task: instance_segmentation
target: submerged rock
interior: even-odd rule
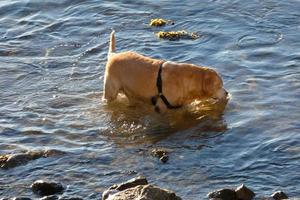
[[[102,194],[102,199],[105,200],[181,200],[181,198],[175,195],[175,193],[171,191],[157,187],[158,186],[149,185],[147,180],[143,177],[138,177],[133,179],[132,179],[124,183],[114,185]]]
[[[1,156],[0,161],[0,167],[4,169],[8,169],[11,168],[24,164],[28,163],[31,159],[32,160],[42,157],[42,155],[41,154],[25,153],[19,153],[21,154],[17,154],[7,155]]]
[[[50,182],[46,182],[42,180],[36,180],[31,186],[32,189],[34,193],[38,194],[42,196],[46,196],[55,194],[63,192],[64,188],[60,183]]]
[[[235,193],[236,191],[236,196],[238,200],[249,200],[253,199],[253,198],[255,195],[255,193],[244,185],[243,183],[242,185],[237,188],[236,187]]]
[[[167,154],[168,154],[168,151],[164,149],[158,148],[159,149],[154,149],[151,151],[151,155],[160,159],[161,162],[166,163],[168,161],[169,157]]]
[[[21,153],[8,155],[0,155],[0,168],[4,169],[8,169],[16,167],[22,165],[24,165],[33,160],[35,160],[44,157],[48,157],[61,155],[65,154],[64,152],[56,150],[47,150],[43,151],[30,151],[25,153]]]
[[[209,199],[220,200],[237,200],[236,193],[233,189],[219,189],[221,190],[214,191],[209,193],[207,196]]]
[[[274,192],[271,196],[273,197],[273,199],[277,200],[288,199],[288,197],[284,192],[280,191],[278,191]]]

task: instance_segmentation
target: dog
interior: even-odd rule
[[[116,41],[115,36],[115,31],[113,30],[110,35],[109,47],[107,64],[106,64],[103,88],[103,100],[108,103],[114,101],[120,92],[124,93],[130,102],[137,100],[141,100],[147,104],[152,104],[157,112],[164,112],[169,109],[175,109],[187,105],[196,100],[213,99],[217,101],[227,99],[228,92],[223,87],[223,82],[219,74],[214,70],[210,68],[187,63],[178,63],[151,58],[137,53],[129,51],[118,53],[115,52]]]

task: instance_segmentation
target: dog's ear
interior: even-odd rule
[[[215,92],[216,92],[221,88],[223,87],[223,84],[222,80],[216,71],[212,70],[207,70],[204,74],[203,80],[203,84],[202,85],[205,95],[209,96],[209,97],[213,96]]]

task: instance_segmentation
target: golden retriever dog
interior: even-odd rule
[[[111,31],[108,58],[105,71],[103,94],[103,101],[110,102],[116,99],[119,92],[123,92],[129,100],[129,101],[140,100],[148,104],[152,104],[157,112],[164,112],[168,109],[178,108],[187,105],[196,100],[202,100],[211,98],[215,100],[219,100],[226,99],[228,93],[223,87],[223,82],[219,74],[211,68],[198,66],[193,64],[183,63],[178,63],[156,59],[144,56],[135,52],[129,52],[115,53],[115,32]]]

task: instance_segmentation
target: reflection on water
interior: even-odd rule
[[[149,105],[146,105],[142,102],[138,102],[134,105],[130,105],[127,101],[126,97],[120,97],[118,100],[104,107],[104,111],[109,114],[109,129],[106,131],[109,138],[114,140],[115,143],[125,143],[126,145],[133,144],[156,143],[164,139],[173,134],[183,131],[199,133],[201,136],[201,132],[212,132],[212,134],[226,131],[226,125],[222,118],[227,101],[221,102],[217,102],[203,101],[195,102],[190,105],[180,109],[170,110],[163,114],[159,114],[155,112],[153,106]]]
[[[8,170],[0,170],[0,197],[33,196],[29,186],[35,179],[48,179],[58,181],[68,186],[64,194],[79,196],[89,199],[98,199],[104,188],[137,175],[144,175],[153,183],[173,190],[184,199],[202,199],[209,191],[224,187],[233,187],[244,183],[255,191],[258,196],[269,195],[276,190],[283,190],[291,197],[300,197],[299,159],[300,132],[300,73],[299,0],[283,1],[267,0],[244,1],[240,0],[170,1],[86,1],[74,0],[52,1],[16,0],[0,2],[0,155],[27,151],[55,149],[66,153],[62,156],[37,159],[25,165]],[[153,107],[143,105],[131,106],[123,99],[109,106],[101,103],[102,86],[108,46],[108,38],[112,27],[117,32],[117,51],[132,50],[154,58],[211,66],[221,74],[225,87],[232,95],[227,104],[204,101],[161,115],[153,112]],[[202,36],[197,40],[166,41],[157,39],[154,33],[162,29],[168,31],[185,30],[198,33]],[[166,147],[170,152],[170,159],[166,165],[149,155],[151,148]],[[162,28],[148,27],[149,19],[159,17],[173,20],[176,24]]]

